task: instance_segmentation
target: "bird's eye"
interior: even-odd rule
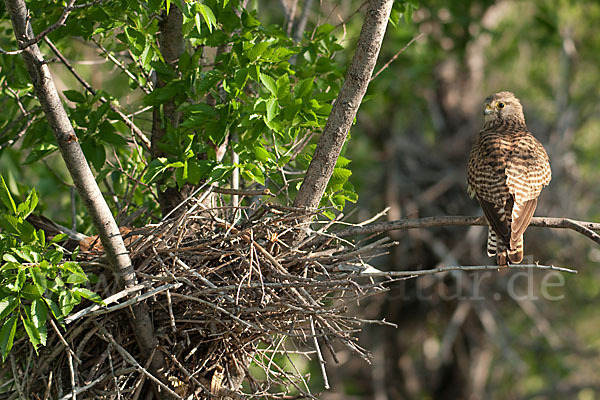
[[[503,102],[499,102],[497,105],[497,107],[501,109],[504,108],[505,104]]]

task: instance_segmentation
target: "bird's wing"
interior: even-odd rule
[[[519,205],[515,203],[513,206],[510,240],[510,248],[514,248],[522,235],[523,235],[529,224],[534,214],[537,204],[537,198],[526,201],[525,204]]]
[[[506,175],[506,183],[517,204],[521,205],[530,200],[536,199],[539,195],[543,187],[547,185],[551,179],[551,172],[548,155],[542,145],[530,132],[523,132],[515,141],[512,151],[508,158],[505,171]]]
[[[512,201],[507,202],[504,206],[498,206],[498,205],[485,200],[481,198],[477,198],[488,222],[500,240],[508,247],[510,241],[511,235],[510,222],[508,218],[512,210],[508,210],[505,208],[512,207]]]

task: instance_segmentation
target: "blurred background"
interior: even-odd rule
[[[529,129],[546,146],[554,177],[539,199],[536,215],[595,221],[600,220],[600,157],[599,113],[600,81],[600,4],[597,0],[443,1],[409,0],[411,13],[399,16],[388,28],[376,72],[414,38],[418,38],[372,81],[345,149],[359,201],[344,210],[354,221],[366,220],[389,206],[387,220],[448,215],[482,215],[478,205],[466,194],[466,164],[470,148],[483,122],[483,100],[492,93],[508,89],[521,99]],[[347,399],[600,399],[600,316],[597,299],[600,293],[600,248],[588,239],[569,230],[530,228],[525,235],[525,261],[578,269],[577,275],[531,271],[513,272],[445,273],[389,284],[390,291],[366,301],[350,311],[367,319],[383,319],[398,325],[398,329],[370,324],[359,335],[360,345],[373,351],[371,364],[339,347],[337,365],[325,351],[330,389],[318,395],[324,400]],[[494,262],[485,255],[485,227],[447,227],[393,232],[389,235],[400,244],[372,263],[382,270],[426,269],[447,265],[488,265]],[[345,69],[355,51],[366,2],[353,0],[251,0],[248,6],[254,9],[263,25],[284,25],[292,7],[308,12],[307,31],[326,22],[337,27],[334,32],[344,49],[336,54],[335,62]],[[44,213],[53,218],[69,209],[71,199],[65,196],[68,176],[56,154],[24,168],[20,149],[4,149],[0,167],[13,187],[23,181],[39,190]],[[140,100],[141,90],[131,91],[125,74],[107,74],[115,69],[92,47],[75,41],[65,54],[88,81],[114,95],[124,107]],[[77,85],[71,75],[59,64],[52,66],[60,92]],[[307,364],[315,393],[324,387],[318,364]]]
[[[547,147],[554,179],[541,195],[536,215],[598,220],[599,142],[600,37],[597,26],[600,4],[596,1],[420,1],[410,23],[400,23],[397,29],[389,26],[376,71],[416,35],[423,34],[372,82],[347,146],[347,156],[353,160],[351,181],[359,189],[358,219],[364,219],[389,206],[388,220],[445,215],[482,215],[477,204],[466,195],[466,164],[470,147],[482,124],[483,101],[488,95],[503,90],[513,91],[522,102],[529,129]],[[574,267],[580,274],[557,276],[536,270],[516,276],[510,273],[448,273],[392,284],[389,293],[372,300],[359,310],[368,318],[383,318],[398,325],[398,329],[371,325],[360,335],[360,343],[373,351],[373,366],[348,354],[339,367],[330,364],[328,370],[334,388],[324,399],[368,398],[373,399],[600,399],[598,375],[600,345],[598,299],[600,285],[599,248],[588,239],[571,231],[529,228],[525,237],[525,261]],[[494,262],[485,255],[486,228],[449,227],[395,232],[390,235],[400,243],[388,256],[378,259],[379,267],[388,270],[424,269],[444,265],[486,265]],[[349,21],[344,41],[354,43],[362,19],[358,18]],[[346,2],[335,9],[342,15],[350,15],[356,2]]]

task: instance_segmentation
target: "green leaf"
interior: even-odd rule
[[[336,180],[337,181],[347,181],[352,174],[351,170],[345,168],[335,167],[333,173],[332,178]]]
[[[75,305],[79,303],[79,300],[73,297],[71,293],[68,291],[61,292],[59,296],[59,302],[62,315],[68,315],[72,310]]]
[[[16,297],[12,296],[8,296],[1,300],[0,301],[0,320],[2,320],[8,316],[17,306],[19,304]]]
[[[64,92],[63,90],[63,95],[69,100],[75,103],[86,103],[86,99],[85,95],[78,91],[74,90],[65,90]]]
[[[330,24],[324,24],[317,27],[315,34],[315,37],[322,37],[327,35],[332,32],[335,28],[336,27]]]
[[[60,242],[68,237],[68,235],[63,233],[59,233],[61,234],[58,234],[52,238],[49,244],[52,244]]]
[[[63,318],[64,320],[64,315],[58,305],[53,300],[46,298],[42,298],[42,299],[46,304],[51,311],[53,316],[60,322]]]
[[[255,181],[264,186],[265,180],[262,170],[256,165],[252,164],[244,164],[241,169],[241,175],[246,179],[251,181]]]
[[[4,204],[13,214],[17,214],[17,209],[14,200],[13,200],[9,190],[5,181],[2,175],[0,175],[0,198]]]
[[[32,302],[31,307],[31,312],[32,322],[34,323],[35,327],[39,329],[41,327],[45,325],[47,319],[48,309],[44,301],[40,299],[37,299]]]
[[[86,288],[75,288],[77,289],[73,289],[73,293],[75,293],[83,297],[96,303],[104,304],[102,299],[99,295],[92,291]]]
[[[22,259],[29,263],[31,263],[35,262],[34,257],[32,254],[31,250],[25,247],[20,247],[22,248],[13,248],[12,251],[18,256]]]
[[[21,219],[16,217],[13,215],[3,214],[0,218],[0,222],[5,230],[9,233],[20,237],[21,232],[20,231]]]
[[[342,156],[339,156],[337,161],[336,162],[335,167],[340,167],[340,168],[348,166],[351,162],[351,160]]]
[[[170,0],[166,0],[166,5],[165,3],[166,11],[167,16],[169,14],[170,6],[170,2],[171,4]]]
[[[26,332],[37,354],[37,349],[40,345],[41,344],[40,335],[39,331],[32,321],[22,317],[22,321]]]
[[[20,264],[19,262],[12,254],[8,253],[4,253],[2,257],[3,260],[9,262],[15,263],[19,263]]]
[[[264,41],[259,43],[255,44],[248,50],[247,55],[251,62],[252,61],[256,61],[264,52],[269,46],[271,44],[268,42]]]
[[[17,315],[14,315],[5,322],[0,330],[0,351],[2,354],[2,358],[4,362],[13,345],[14,336],[16,331]]]
[[[195,25],[199,35],[200,33],[201,35],[201,23],[200,14],[195,14],[194,17]]]
[[[38,203],[38,197],[35,189],[32,189],[28,196],[26,200],[17,207],[17,211],[21,218],[25,219],[34,210]]]
[[[40,268],[39,267],[35,267],[31,269],[31,273],[32,279],[34,283],[42,295],[44,293],[47,288],[47,285],[46,274],[42,272]]]
[[[266,109],[267,113],[266,117],[267,121],[268,122],[272,121],[278,113],[279,109],[278,106],[277,99],[272,97],[272,98],[268,99],[266,103]]]
[[[55,145],[47,143],[42,143],[42,144],[35,146],[24,161],[23,164],[29,164],[39,160],[56,151],[59,148]]]
[[[67,283],[78,284],[84,283],[88,281],[87,277],[85,274],[75,273],[71,273],[67,278]]]
[[[216,24],[216,19],[214,14],[211,9],[207,6],[203,4],[198,4],[199,10],[203,17],[208,27],[210,32],[212,33],[212,27],[217,25]]]
[[[41,292],[37,286],[28,282],[26,283],[25,283],[20,293],[25,299],[30,300],[40,299],[41,298],[43,293]]]
[[[273,96],[277,96],[277,88],[275,80],[270,76],[262,73],[260,75],[260,79],[264,86],[270,91]]]
[[[87,138],[89,139],[81,142],[81,147],[87,160],[91,162],[91,163],[97,171],[100,171],[104,165],[106,158],[106,154],[104,146],[98,144],[94,138]]]
[[[255,158],[259,161],[265,163],[263,162],[267,162],[271,157],[271,154],[264,148],[259,146],[255,146],[254,149]]]

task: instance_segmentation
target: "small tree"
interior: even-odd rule
[[[267,190],[278,195],[279,202],[312,209],[325,205],[342,210],[346,201],[356,201],[346,158],[339,156],[373,71],[393,3],[389,0],[370,1],[355,56],[345,76],[332,57],[342,48],[333,34],[336,27],[325,23],[304,31],[311,1],[296,20],[289,10],[288,29],[262,25],[245,1],[98,1],[77,4],[71,0],[63,7],[41,1],[4,0],[15,33],[5,30],[1,42],[15,51],[1,50],[4,144],[18,150],[19,161],[28,164],[48,159],[59,149],[89,217],[99,235],[120,287],[133,296],[139,293],[139,282],[111,210],[120,210],[116,218],[138,226],[184,213],[194,195],[206,187],[229,188],[230,200],[237,207],[239,195]],[[132,327],[143,358],[138,365],[149,363],[149,370],[160,386],[166,387],[164,355],[155,351],[158,343],[148,308],[143,302],[134,302]],[[78,57],[75,46],[106,60],[98,69],[83,73],[69,58]],[[59,94],[48,64],[54,60],[67,69],[70,86]],[[396,14],[411,11],[413,5],[396,3]],[[316,147],[312,142],[321,134]],[[333,218],[332,210],[324,211]]]

